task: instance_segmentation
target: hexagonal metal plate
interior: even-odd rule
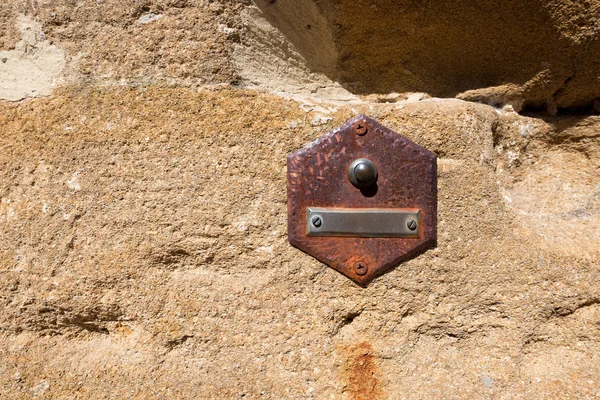
[[[363,115],[359,115],[337,129],[321,137],[288,157],[288,239],[291,244],[363,285],[397,265],[402,261],[413,257],[436,245],[437,233],[437,166],[435,154]],[[411,237],[367,237],[371,235],[357,233],[355,238],[340,234],[331,236],[309,235],[307,221],[310,209],[344,209],[356,213],[364,210],[365,214],[380,210],[415,213],[419,215],[417,233]],[[366,158],[374,162],[377,167],[379,176],[376,184],[366,189],[358,189],[348,179],[348,169],[351,163],[358,158]]]

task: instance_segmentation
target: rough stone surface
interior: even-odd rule
[[[46,97],[0,103],[0,398],[282,398],[385,399],[410,398],[600,398],[600,117],[589,113],[566,113],[560,108],[587,104],[597,96],[596,2],[547,1],[528,4],[475,2],[352,2],[298,2],[295,22],[285,26],[292,2],[280,0],[261,3],[181,0],[6,1],[0,4],[0,52],[15,52],[30,36],[19,29],[24,20],[34,29],[36,46],[49,46],[64,55],[64,67],[51,81],[62,83],[53,91],[32,93],[33,84],[22,84],[28,95]],[[438,246],[361,287],[287,243],[286,156],[362,112],[437,154],[438,160]],[[387,57],[389,71],[380,64],[353,64],[339,52],[352,46]],[[328,42],[316,58],[306,57],[320,37],[334,42],[335,58]],[[398,24],[381,25],[371,19],[395,13]],[[342,74],[360,85],[342,87],[334,74]],[[430,98],[458,94],[465,99],[492,103],[495,107],[457,99]],[[53,64],[42,57],[39,69],[50,70]],[[547,108],[545,115],[530,112],[535,107]],[[278,98],[262,89],[288,93]]]
[[[457,96],[469,100],[495,104],[511,104],[516,108],[526,107],[549,109],[589,106],[600,94],[599,34],[600,1],[542,0],[523,2],[489,0],[481,1],[461,0],[425,1],[391,0],[317,1],[318,7],[298,7],[296,2],[256,0],[258,5],[272,24],[280,29],[306,59],[311,69],[324,73],[354,93],[426,92],[434,96],[452,97]],[[337,57],[325,59],[321,54],[324,45],[336,49]],[[480,90],[492,87],[492,91]],[[302,2],[314,4],[311,0]]]
[[[194,0],[130,0],[80,1],[56,0],[39,3],[37,17],[43,24],[45,33],[59,43],[73,58],[68,72],[72,81],[102,84],[126,83],[138,85],[162,83],[190,86],[230,84],[237,79],[228,56],[234,43],[239,42],[239,11],[245,2]]]
[[[600,296],[597,244],[600,226],[597,116],[543,121],[456,100],[339,108],[324,125],[311,126],[314,112],[305,112],[293,101],[242,91],[193,92],[177,89],[79,90],[59,93],[49,99],[2,106],[0,242],[1,253],[0,380],[3,393],[12,398],[36,394],[54,398],[73,393],[94,397],[111,396],[255,397],[373,398],[422,397],[548,397],[569,393],[578,398],[599,396]],[[378,278],[366,290],[288,245],[286,237],[286,155],[351,117],[355,111],[366,112],[402,134],[436,152],[439,157],[439,216],[438,247]]]
[[[17,17],[17,25],[21,33],[21,40],[15,45],[13,50],[0,50],[0,99],[12,101],[22,100],[28,97],[37,97],[51,94],[56,85],[65,66],[65,55],[63,51],[47,42],[39,23],[28,17],[21,16]]]
[[[191,87],[241,85],[336,101],[357,101],[359,96],[422,92],[439,97],[453,97],[499,106],[510,105],[516,110],[543,110],[552,115],[567,108],[589,108],[600,95],[600,42],[598,38],[600,1],[538,0],[532,2],[448,0],[433,3],[425,1],[319,1],[179,0],[31,1],[9,0],[0,6],[0,50],[13,48],[20,39],[14,24],[20,14],[35,18],[42,26],[42,34],[67,53],[66,79],[72,83],[148,85],[163,84]]]
[[[330,103],[345,103],[358,101],[358,97],[349,92],[338,83],[333,81],[322,72],[325,65],[334,61],[328,59],[320,63],[321,69],[317,70],[310,69],[309,62],[315,57],[311,56],[305,58],[286,36],[283,32],[271,25],[266,14],[256,7],[248,7],[240,13],[243,34],[240,43],[236,43],[231,54],[234,65],[242,83],[247,87],[266,89],[271,91],[327,100]],[[321,43],[317,48],[321,49],[322,41],[312,41],[305,40],[305,46]],[[335,59],[336,50],[324,45],[332,53]],[[302,12],[303,8],[293,8],[298,12]],[[323,21],[319,25],[325,30]],[[314,11],[314,7],[307,9]],[[319,51],[322,57],[324,52]]]
[[[14,48],[19,39],[19,34],[16,22],[17,13],[12,2],[3,2],[0,6],[0,50],[9,50]]]

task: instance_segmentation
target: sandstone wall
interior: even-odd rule
[[[480,398],[600,398],[600,118],[593,109],[598,92],[596,14],[599,2],[548,1],[523,5],[512,2],[316,1],[85,0],[8,1],[0,5],[0,385],[0,398],[304,398],[327,399]],[[438,247],[393,269],[364,288],[287,244],[286,156],[357,114],[364,113],[438,154]],[[367,61],[354,63],[356,52]]]

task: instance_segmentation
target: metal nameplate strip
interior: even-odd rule
[[[322,208],[308,207],[307,212],[307,236],[332,236],[378,238],[392,237],[411,238],[419,238],[420,224],[420,209],[385,209],[379,208],[361,209],[339,208]]]

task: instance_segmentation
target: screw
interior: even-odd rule
[[[314,216],[311,221],[313,225],[314,226],[318,228],[319,227],[322,225],[322,221],[321,217],[317,216]]]
[[[409,219],[407,222],[407,227],[411,230],[415,231],[417,227],[417,223],[416,220],[412,219]]]
[[[357,262],[354,266],[354,270],[357,275],[362,276],[366,274],[368,270],[368,269],[365,263],[361,262]]]
[[[354,130],[357,135],[362,136],[366,134],[368,130],[368,128],[365,122],[364,121],[360,121],[354,124]]]

